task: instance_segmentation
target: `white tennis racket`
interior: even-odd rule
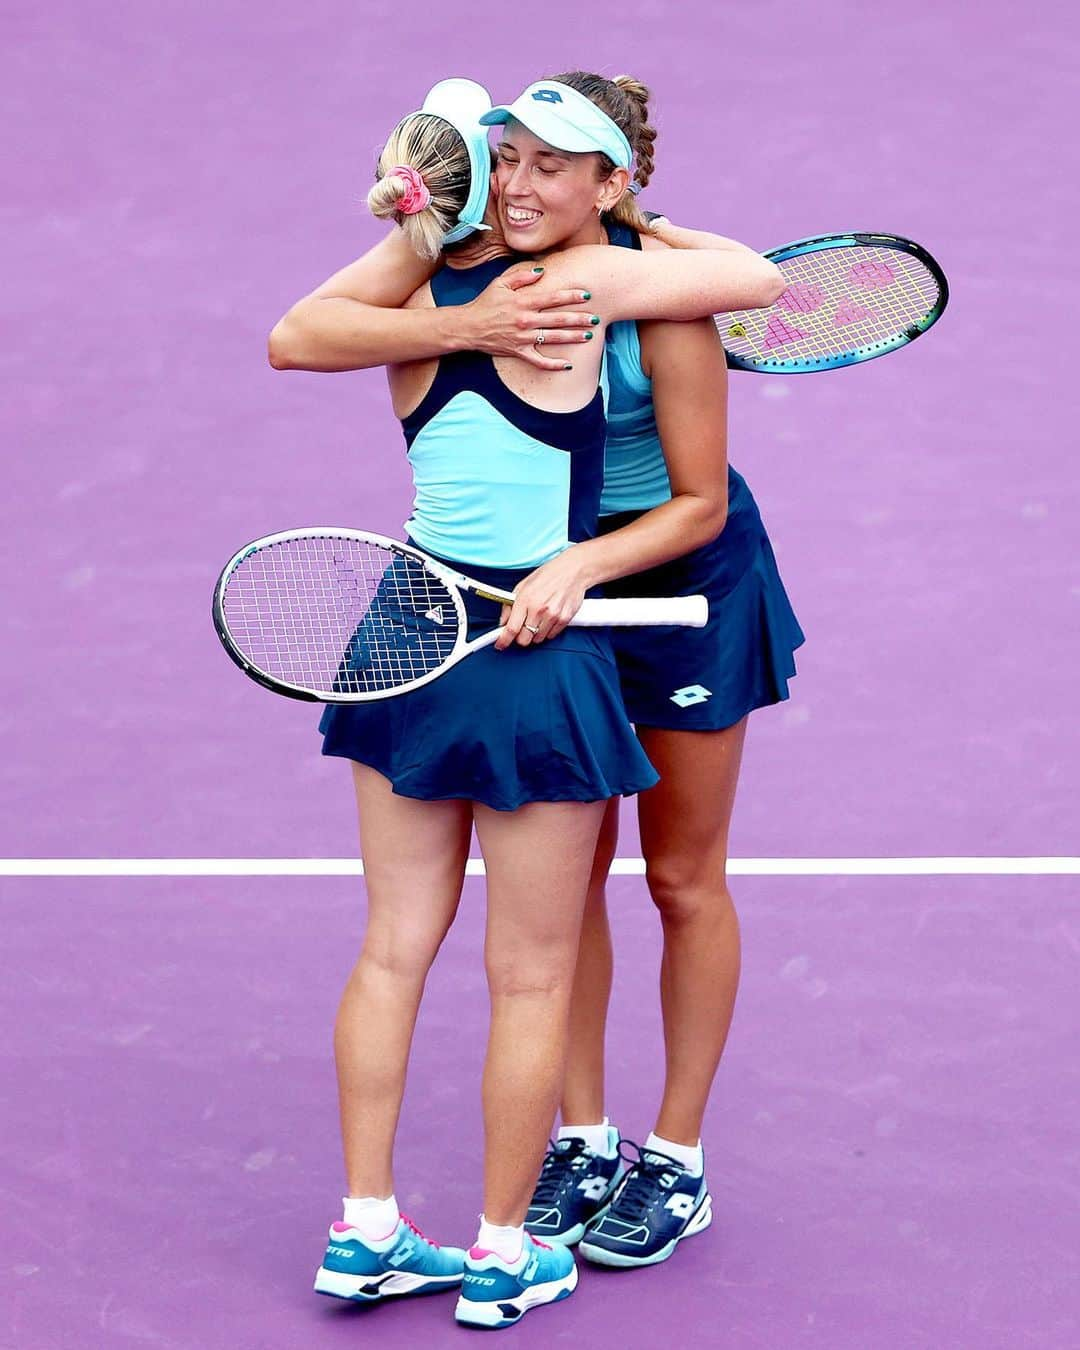
[[[302,700],[349,704],[385,698],[419,688],[437,678],[472,653],[493,643],[502,630],[499,626],[469,641],[463,590],[499,603],[512,603],[512,594],[462,575],[408,545],[377,534],[338,528],[313,528],[272,534],[246,545],[226,564],[213,593],[213,620],[228,655],[252,680],[277,693]],[[705,625],[709,614],[706,597],[697,595],[668,598],[586,599],[571,622],[583,626]]]

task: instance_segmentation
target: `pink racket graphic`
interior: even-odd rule
[[[882,290],[892,285],[897,279],[897,273],[888,263],[875,260],[867,260],[854,265],[849,272],[849,280],[853,286],[867,290]]]
[[[780,315],[773,313],[768,316],[764,341],[764,346],[768,349],[784,346],[806,338],[807,334],[794,326]]]

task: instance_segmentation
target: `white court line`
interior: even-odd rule
[[[359,859],[295,858],[74,858],[0,859],[0,876],[57,877],[236,876],[362,876],[363,866]],[[791,876],[1080,875],[1080,857],[944,857],[844,858],[732,858],[728,864],[729,875],[754,876]],[[617,858],[611,870],[615,875],[642,875],[645,871],[643,858]],[[466,871],[469,876],[483,875],[483,861],[471,858]]]

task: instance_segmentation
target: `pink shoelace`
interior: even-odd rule
[[[401,1220],[410,1230],[425,1242],[438,1250],[440,1244],[429,1238],[423,1232],[407,1215],[401,1214]]]

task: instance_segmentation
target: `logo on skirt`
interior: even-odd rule
[[[673,703],[682,708],[694,706],[705,702],[711,697],[711,691],[700,685],[692,685],[676,690],[670,698]]]

